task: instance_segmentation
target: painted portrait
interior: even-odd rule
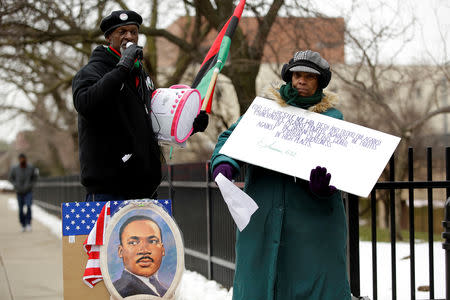
[[[171,217],[160,207],[154,204],[146,203],[130,203],[113,216],[108,226],[106,235],[108,244],[101,249],[101,266],[106,285],[111,295],[117,299],[138,299],[137,294],[140,299],[171,299],[179,282],[184,266],[184,254],[181,235],[177,226]]]

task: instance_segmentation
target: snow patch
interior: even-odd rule
[[[232,300],[232,289],[228,290],[223,287],[218,283],[214,281],[206,279],[205,277],[198,273],[187,270],[185,270],[181,281],[175,297],[176,300],[196,300],[200,299],[205,300]]]
[[[7,180],[0,180],[0,191],[13,191],[14,189],[13,185]]]

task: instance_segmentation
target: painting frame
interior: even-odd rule
[[[119,300],[123,299],[134,300],[173,299],[177,288],[181,280],[184,269],[184,247],[181,233],[177,225],[173,219],[162,207],[157,205],[151,201],[142,201],[136,200],[130,202],[113,215],[106,229],[105,238],[105,245],[100,246],[100,265],[105,285],[111,296],[111,299]],[[113,282],[117,279],[117,263],[119,255],[117,250],[116,250],[120,239],[119,234],[119,227],[130,219],[136,216],[146,216],[153,220],[157,224],[160,229],[161,241],[164,246],[164,251],[166,256],[162,258],[162,263],[157,271],[158,275],[162,272],[164,278],[169,282],[166,292],[162,296],[158,296],[147,294],[139,294],[122,297]],[[123,273],[126,267],[122,267]],[[168,260],[164,261],[169,256]],[[175,257],[175,264],[173,261]]]

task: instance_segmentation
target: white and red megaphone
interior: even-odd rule
[[[186,141],[192,133],[194,120],[200,111],[201,101],[201,97],[198,90],[185,85],[175,85],[168,88],[160,88],[154,91],[152,95],[151,106],[151,117],[153,129],[160,143],[164,144],[173,145],[184,147]]]

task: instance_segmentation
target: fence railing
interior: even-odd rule
[[[415,253],[415,228],[414,203],[416,190],[427,190],[428,245],[429,299],[435,299],[434,256],[434,228],[433,191],[437,189],[444,189],[446,197],[441,200],[450,199],[450,148],[446,148],[445,155],[445,180],[437,181],[433,179],[432,149],[427,147],[426,158],[426,181],[414,181],[414,161],[413,156],[414,152],[411,147],[408,152],[408,181],[399,182],[395,180],[395,161],[392,157],[388,166],[389,181],[383,182],[378,182],[375,186],[370,195],[370,203],[371,219],[372,267],[372,273],[373,299],[378,300],[378,289],[377,272],[378,268],[377,259],[377,226],[376,222],[377,210],[377,191],[388,190],[391,256],[391,271],[392,299],[397,299],[396,237],[396,225],[398,221],[396,218],[396,204],[397,191],[402,190],[408,190],[408,206],[410,266],[410,299],[416,299],[415,264],[416,260]],[[360,284],[359,280],[360,276],[358,243],[359,239],[359,218],[357,213],[359,210],[359,204],[358,197],[353,195],[349,195],[349,232],[350,240],[349,244],[350,254],[350,280],[352,293],[355,295],[360,295]],[[447,272],[446,289],[450,290],[449,276],[450,272]]]
[[[186,255],[185,260],[186,267],[220,283],[226,287],[231,287],[233,283],[235,252],[235,235],[236,227],[215,183],[211,181],[208,163],[192,163],[188,164],[167,165],[163,167],[163,181],[158,190],[158,199],[172,199],[173,207],[173,215],[183,234]],[[429,255],[428,259],[429,285],[429,299],[435,299],[434,254],[433,246],[436,221],[433,208],[433,200],[443,200],[450,198],[450,148],[446,148],[444,163],[445,180],[433,180],[433,166],[432,149],[428,148],[426,154],[426,180],[414,181],[414,169],[413,148],[408,151],[408,181],[395,181],[395,161],[393,157],[385,170],[388,175],[389,181],[377,182],[368,200],[370,204],[370,226],[372,249],[372,278],[373,294],[368,296],[374,300],[378,299],[377,233],[377,195],[384,190],[387,195],[389,223],[389,231],[391,250],[391,270],[392,300],[397,299],[396,239],[396,202],[400,191],[407,190],[409,232],[410,268],[410,298],[416,300],[415,265],[415,219],[414,206],[415,192],[426,190]],[[39,205],[59,215],[60,203],[72,201],[84,201],[85,191],[79,182],[79,175],[72,176],[45,178],[39,180],[34,193]],[[348,251],[350,283],[352,295],[360,296],[360,258],[359,253],[360,225],[360,201],[356,195],[344,194],[344,199],[347,212],[349,233]],[[450,257],[446,257],[447,277],[446,284],[448,300],[450,287]],[[242,188],[245,168],[235,183]],[[450,219],[443,223],[450,232]],[[450,253],[450,242],[443,245]],[[443,238],[450,238],[450,234],[443,234]],[[439,199],[435,197],[439,190]],[[441,218],[439,222],[446,221]]]

